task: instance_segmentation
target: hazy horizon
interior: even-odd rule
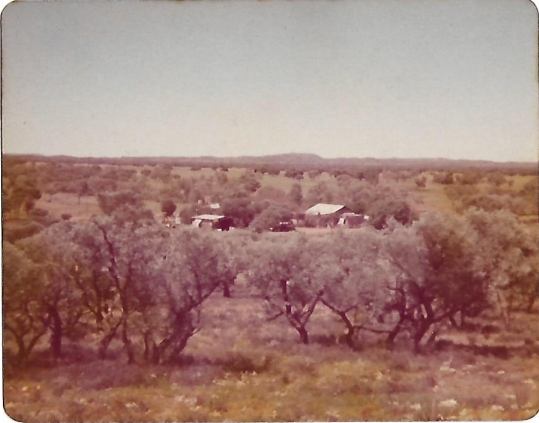
[[[286,154],[314,154],[327,158],[424,159],[482,160],[500,162],[537,162],[539,155],[539,94],[537,72],[537,11],[529,1],[498,0],[412,1],[386,0],[289,2],[276,0],[265,2],[22,2],[9,4],[2,15],[3,153],[57,155],[80,157],[226,157]]]
[[[161,155],[127,156],[84,156],[78,155],[56,154],[26,153],[6,153],[2,153],[7,156],[31,156],[54,157],[68,157],[78,159],[132,159],[142,159],[146,158],[151,159],[176,159],[203,159],[207,158],[216,159],[229,159],[260,158],[286,156],[315,156],[320,159],[325,160],[362,160],[385,161],[399,160],[406,161],[433,161],[478,162],[488,162],[504,164],[514,163],[517,164],[537,164],[537,161],[486,160],[484,159],[458,159],[439,157],[391,157],[349,156],[345,156],[327,157],[314,153],[289,152],[255,155],[247,155],[241,154],[226,156],[205,155],[197,156]]]

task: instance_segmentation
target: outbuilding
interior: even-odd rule
[[[344,205],[322,203],[318,203],[305,211],[306,222],[310,219],[312,225],[326,227],[324,226],[332,227],[337,225],[341,216],[348,213],[348,214],[353,213],[349,208]]]
[[[319,216],[334,215],[341,215],[344,213],[351,213],[352,211],[345,206],[341,205],[322,203],[318,203],[305,211],[305,215]]]
[[[232,219],[222,215],[204,214],[199,215],[192,217],[192,226],[200,228],[205,228],[203,227],[224,231],[228,231],[232,225]]]
[[[337,225],[341,226],[345,226],[349,228],[355,228],[359,227],[371,218],[368,215],[352,213],[343,213],[338,220]]]

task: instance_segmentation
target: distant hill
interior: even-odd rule
[[[249,156],[229,157],[224,159],[225,161],[233,163],[244,164],[270,165],[285,166],[315,166],[322,165],[328,160],[314,154],[294,153],[286,153],[288,154],[283,154],[259,156]],[[221,160],[221,158],[213,158],[217,160]]]
[[[319,169],[323,170],[345,168],[377,168],[389,170],[404,170],[409,169],[432,170],[446,170],[457,171],[474,169],[492,171],[497,170],[518,173],[538,173],[538,162],[496,162],[477,160],[456,160],[441,158],[418,159],[414,158],[409,159],[393,158],[386,159],[345,157],[341,158],[324,158],[314,154],[296,153],[287,153],[274,155],[255,156],[219,157],[210,156],[194,157],[124,157],[112,158],[57,156],[31,155],[3,155],[4,160],[11,161],[29,161],[71,163],[105,164],[146,165],[164,164],[180,166],[215,167],[221,166],[232,167],[267,167],[285,169],[293,168],[305,171]]]

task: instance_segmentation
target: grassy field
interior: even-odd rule
[[[20,374],[14,379],[6,378],[4,386],[5,409],[14,420],[29,421],[298,421],[425,420],[518,420],[530,418],[539,409],[539,358],[537,354],[518,349],[503,358],[491,353],[484,354],[453,348],[426,355],[416,355],[397,346],[390,351],[374,337],[363,336],[361,350],[353,351],[338,342],[339,324],[322,309],[313,317],[312,344],[300,345],[295,332],[282,320],[266,322],[261,301],[241,295],[241,286],[236,289],[234,298],[226,299],[216,293],[205,306],[203,329],[190,340],[181,364],[174,366],[125,365],[121,359],[96,362],[87,349],[71,350],[63,365],[48,368],[46,354],[41,357],[41,366]],[[478,334],[474,343],[493,346],[502,341],[506,344],[517,330],[532,338],[537,352],[538,315],[518,315],[510,329],[488,337]],[[445,339],[466,343],[469,335],[450,332]]]

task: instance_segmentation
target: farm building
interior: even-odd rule
[[[318,203],[305,211],[305,215],[317,216],[336,215],[341,215],[345,213],[351,213],[350,209],[343,205],[339,205],[322,203]]]
[[[354,213],[344,205],[329,204],[323,203],[318,203],[305,211],[305,216],[306,220],[310,220],[318,226],[334,226],[338,223],[340,218],[345,214]]]
[[[232,219],[221,215],[205,214],[194,216],[192,218],[192,225],[196,227],[203,228],[205,227],[224,231],[228,231],[232,225]]]
[[[350,228],[359,227],[365,222],[371,218],[367,215],[351,213],[343,213],[338,220],[337,225],[341,226],[345,226]]]

